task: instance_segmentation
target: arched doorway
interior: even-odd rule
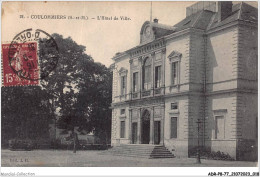
[[[141,144],[149,144],[150,138],[150,112],[148,110],[144,110],[142,116],[142,125],[141,140]]]

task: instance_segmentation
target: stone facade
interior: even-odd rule
[[[229,2],[211,2],[209,7],[204,4],[209,2],[199,2],[197,6],[188,7],[187,17],[175,26],[160,25],[157,19],[153,22],[145,22],[141,29],[139,45],[122,53],[117,53],[114,58],[113,82],[112,119],[112,131],[111,142],[113,147],[122,144],[157,144],[164,145],[177,156],[189,156],[189,152],[198,146],[208,147],[212,150],[227,153],[236,159],[244,159],[255,156],[257,143],[257,85],[258,81],[257,76],[257,13],[256,9],[244,3],[233,5]],[[250,10],[251,16],[243,15],[245,9]],[[220,9],[225,9],[224,13]]]

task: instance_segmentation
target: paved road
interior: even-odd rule
[[[35,166],[54,167],[192,167],[196,166],[225,167],[254,167],[258,166],[256,162],[231,161],[207,160],[202,159],[202,164],[195,164],[196,159],[192,158],[186,158],[178,159],[180,158],[158,159],[145,159],[141,158],[129,157],[113,156],[103,151],[96,151],[92,150],[86,151],[78,151],[74,154],[72,151],[60,150],[44,150],[22,151],[18,151],[2,150],[1,162],[2,166],[7,167],[18,166],[31,167]]]

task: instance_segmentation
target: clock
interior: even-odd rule
[[[145,36],[148,37],[151,35],[151,30],[150,26],[147,26],[145,29]]]

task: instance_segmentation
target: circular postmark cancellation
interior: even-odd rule
[[[8,64],[11,69],[19,78],[23,80],[36,81],[43,79],[49,75],[56,67],[59,59],[59,51],[58,46],[56,42],[51,35],[44,31],[39,29],[34,30],[32,29],[26,29],[15,36],[12,41],[8,48],[8,60],[9,64]]]

